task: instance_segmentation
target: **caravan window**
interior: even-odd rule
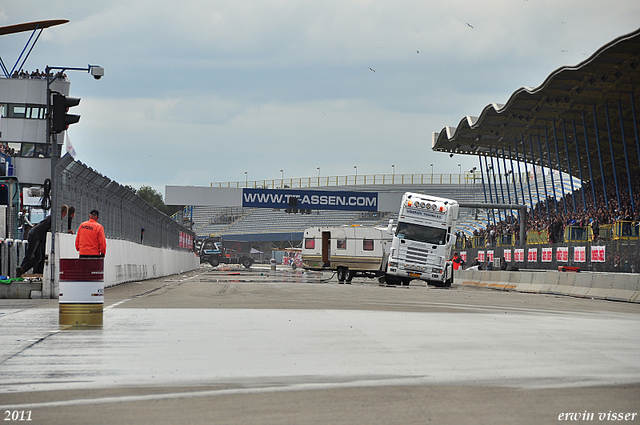
[[[340,250],[345,250],[347,246],[347,240],[345,239],[337,239],[337,244],[336,248]]]
[[[374,249],[374,241],[369,239],[364,239],[363,242],[363,250],[366,251],[373,251]]]
[[[315,239],[313,238],[306,238],[305,241],[305,249],[315,249]]]

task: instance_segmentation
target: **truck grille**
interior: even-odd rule
[[[401,258],[403,258],[410,262],[416,263],[422,265],[426,265],[428,261],[429,255],[429,251],[418,247],[412,247],[404,245],[405,246],[401,246],[399,251]]]

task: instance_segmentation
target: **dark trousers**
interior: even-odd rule
[[[44,244],[39,239],[35,238],[30,238],[28,241],[28,246],[27,251],[20,267],[21,267],[24,273],[25,273],[32,268],[40,264],[44,258]]]

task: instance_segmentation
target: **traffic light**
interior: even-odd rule
[[[0,205],[10,205],[9,198],[9,188],[7,184],[3,183],[1,184],[0,185]]]
[[[80,102],[81,98],[74,98],[65,96],[61,94],[54,94],[53,98],[52,113],[52,132],[56,134],[66,130],[69,125],[77,123],[80,119],[80,115],[67,114],[70,107],[77,106]]]

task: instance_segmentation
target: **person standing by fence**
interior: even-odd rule
[[[99,213],[97,210],[91,210],[88,221],[82,222],[78,229],[75,242],[76,249],[79,253],[80,258],[100,258],[105,256],[106,252],[106,241],[103,226],[98,223]]]
[[[20,266],[16,268],[16,277],[20,277],[32,268],[37,268],[37,267],[43,258],[44,248],[47,233],[50,231],[51,225],[51,216],[49,215],[29,231],[27,240],[28,242],[26,254]]]
[[[20,266],[16,268],[16,277],[20,277],[32,268],[34,274],[42,274],[44,266],[45,250],[45,245],[47,237],[47,233],[51,230],[51,215],[49,215],[30,230],[27,237],[27,251]],[[65,204],[61,208],[61,215],[63,219],[67,213],[67,208]]]

